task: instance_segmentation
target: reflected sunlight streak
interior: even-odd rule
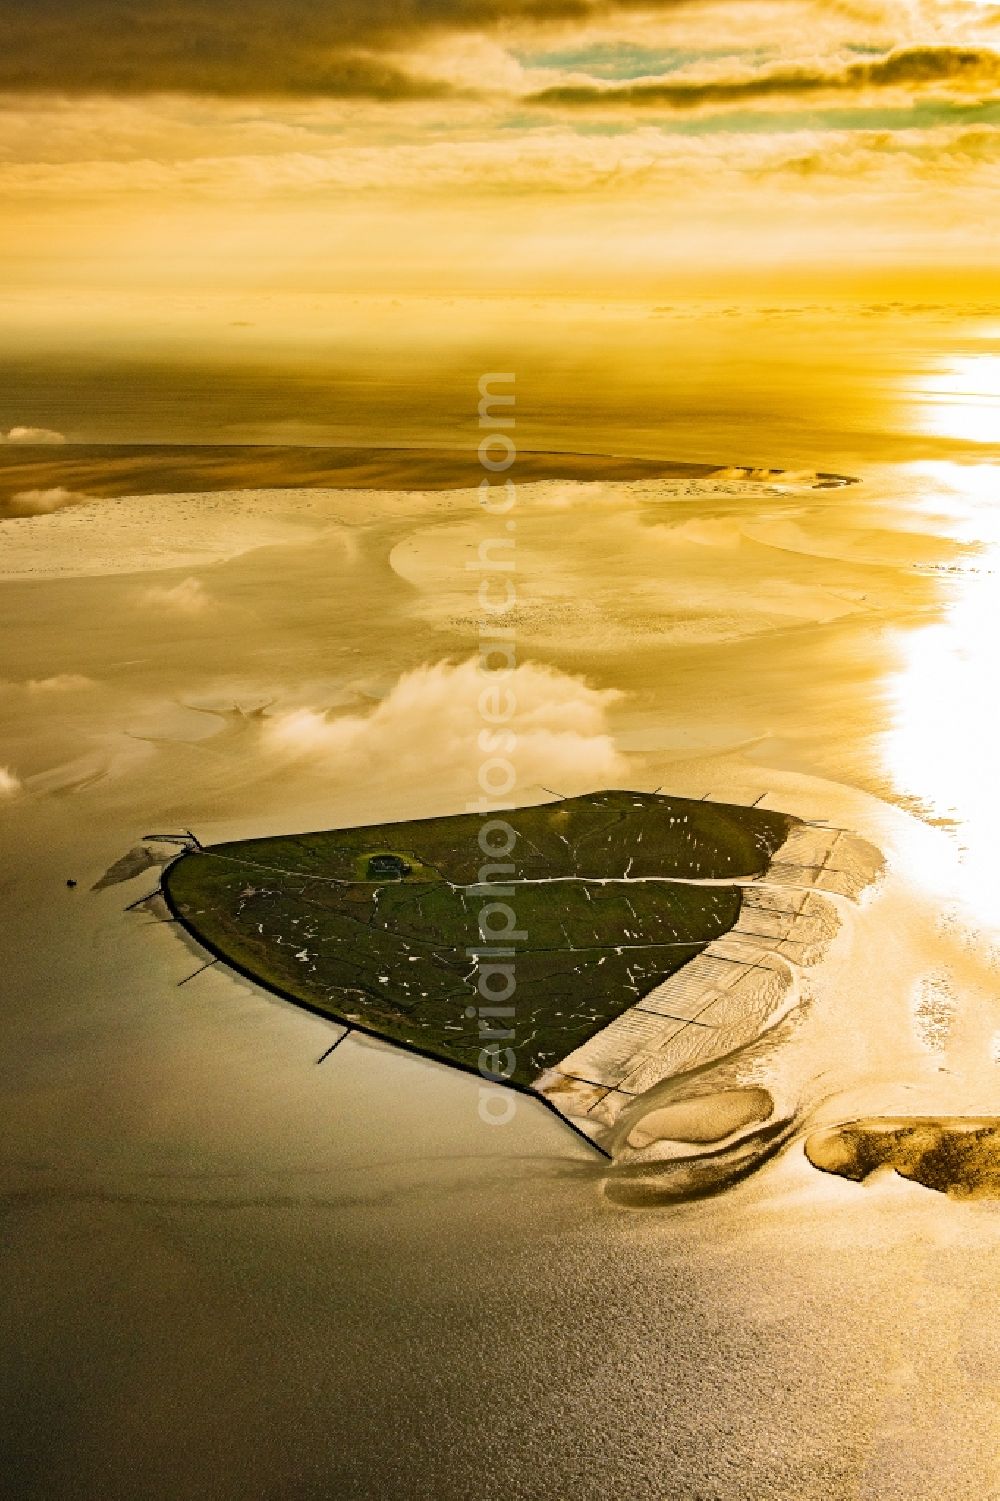
[[[988,922],[997,923],[998,851],[1000,847],[1000,791],[997,768],[997,749],[1000,727],[997,687],[1000,652],[1000,467],[933,464],[935,482],[952,490],[956,504],[951,533],[957,540],[978,543],[981,550],[974,562],[951,577],[942,620],[909,634],[901,644],[907,663],[889,688],[892,724],[884,742],[885,763],[899,792],[917,799],[932,818],[954,823],[962,853],[962,895]]]
[[[984,444],[996,443],[1000,432],[1000,357],[988,353],[954,357],[945,371],[936,373],[919,382],[917,388],[921,400],[922,430],[934,436]]]

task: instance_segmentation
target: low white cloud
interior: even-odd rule
[[[8,515],[16,517],[28,517],[49,514],[67,507],[87,502],[92,498],[80,492],[75,492],[63,486],[42,489],[30,489],[15,493],[4,508]]]
[[[172,586],[151,586],[143,590],[139,596],[139,604],[153,609],[167,611],[186,616],[199,616],[214,608],[216,602],[198,578],[189,577]]]
[[[5,766],[0,766],[0,798],[12,797],[20,791],[22,785],[20,780],[15,773]]]
[[[65,436],[58,432],[50,429],[28,426],[13,426],[6,433],[0,432],[0,443],[21,444],[61,444],[66,441]]]
[[[620,779],[626,767],[606,724],[608,711],[621,696],[616,690],[600,689],[581,679],[529,661],[508,673],[482,672],[475,658],[461,663],[441,662],[403,674],[383,700],[368,712],[333,715],[313,707],[300,707],[270,716],[261,727],[266,747],[275,756],[314,761],[338,778],[386,771],[404,779],[431,774],[445,785],[470,789],[470,797],[479,796],[478,779],[482,766],[492,757],[511,762],[517,781],[508,798],[514,802],[545,784],[565,793],[584,790]],[[511,718],[491,724],[485,716],[511,711]]]

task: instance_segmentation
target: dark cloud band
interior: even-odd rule
[[[451,85],[422,77],[382,57],[388,51],[404,52],[423,38],[450,31],[475,30],[514,23],[582,20],[617,10],[663,11],[698,4],[698,0],[439,0],[240,0],[55,0],[0,0],[0,92],[116,93],[183,92],[225,96],[307,95],[384,100],[434,98],[457,92]]]
[[[828,93],[861,93],[869,89],[907,88],[917,91],[925,86],[948,85],[971,91],[981,97],[994,95],[1000,85],[1000,55],[992,49],[945,46],[924,46],[898,49],[880,57],[854,62],[837,68],[785,66],[762,69],[754,73],[730,78],[654,80],[622,85],[570,85],[553,87],[532,95],[529,102],[549,107],[605,109],[652,108],[689,109],[705,106],[750,103],[784,96],[793,98]]]

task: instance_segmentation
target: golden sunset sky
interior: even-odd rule
[[[959,271],[988,278],[995,256],[994,196],[1000,160],[1000,4],[990,0],[463,0],[249,0],[237,5],[191,0],[0,0],[0,178],[5,204],[2,245],[5,296],[30,297],[33,315],[65,316],[60,293],[114,289],[149,292],[259,289],[423,292],[519,290],[602,293],[778,275],[800,280],[855,274],[877,283],[904,271],[939,288]]]
[[[996,303],[996,193],[1000,171],[1000,0],[368,0],[0,0],[0,338],[8,360],[0,426],[54,427],[76,439],[224,435],[236,440],[449,442],[456,408],[434,389],[465,390],[477,368],[543,368],[547,385],[526,393],[545,443],[593,446],[592,417],[616,395],[628,415],[664,367],[664,323],[685,300],[726,299],[757,311],[793,298],[834,318],[779,352],[785,386],[802,385],[795,371],[829,352],[859,306],[952,307],[957,318],[992,318]],[[710,411],[716,366],[733,382],[749,338],[718,333],[699,325],[700,387],[646,404],[643,429],[626,419],[605,440],[633,452],[662,451],[661,409]],[[559,422],[570,373],[587,364],[594,393],[570,430]],[[669,335],[674,372],[688,360],[694,334],[675,320]],[[613,309],[638,308],[626,331]],[[842,367],[865,374],[853,352]],[[862,329],[861,349],[881,344]]]

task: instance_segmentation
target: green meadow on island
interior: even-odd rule
[[[499,990],[496,1004],[513,1005],[516,1065],[509,1082],[527,1088],[543,1070],[578,1047],[736,924],[743,899],[735,880],[761,875],[796,820],[767,810],[616,790],[505,811],[497,853],[484,852],[498,833],[479,839],[488,821],[478,813],[236,842],[185,852],[165,873],[163,887],[172,910],[210,952],[277,994],[343,1023],[463,1068],[478,1070],[483,1043],[475,1016],[483,1001],[478,967],[501,952],[516,969],[516,995],[507,1000]]]

